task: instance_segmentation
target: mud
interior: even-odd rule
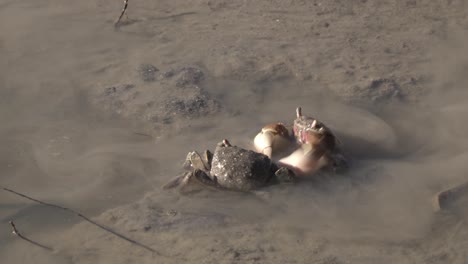
[[[40,199],[72,208],[126,236],[157,250],[151,252],[103,231],[71,214],[35,204],[5,192],[0,193],[0,259],[6,263],[329,263],[466,263],[468,238],[467,215],[463,206],[436,215],[430,206],[432,194],[467,180],[467,85],[468,5],[463,1],[332,1],[268,0],[250,1],[198,0],[129,1],[128,17],[119,29],[112,26],[123,6],[115,1],[2,0],[0,9],[0,184]],[[179,173],[187,151],[208,149],[225,137],[246,149],[260,128],[267,122],[293,122],[296,106],[327,124],[340,138],[351,168],[343,177],[323,177],[300,185],[273,187],[267,200],[248,194],[201,193],[185,196],[160,190],[163,184]],[[8,220],[13,220],[24,235],[54,249],[50,253],[10,234]]]

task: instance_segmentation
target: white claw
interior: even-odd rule
[[[294,171],[297,176],[305,176],[310,175],[316,172],[320,167],[319,161],[315,159],[311,158],[305,153],[303,149],[300,148],[288,156],[282,159],[278,162],[280,166],[284,166]]]
[[[272,154],[272,148],[274,140],[274,136],[271,132],[267,131],[263,131],[259,133],[258,133],[254,140],[254,144],[257,152],[262,153],[270,158],[271,158]]]
[[[292,139],[289,135],[290,132],[288,130],[282,123],[278,123],[272,124],[263,127],[261,132],[257,134],[254,140],[254,144],[256,151],[263,154],[268,156],[271,159],[274,153],[276,155],[292,147],[294,143]]]

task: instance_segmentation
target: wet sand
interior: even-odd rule
[[[112,26],[122,7],[114,1],[1,0],[0,8],[0,185],[39,199],[71,208],[124,235],[157,251],[151,252],[97,228],[73,214],[39,205],[4,191],[0,192],[0,258],[5,263],[333,263],[465,263],[468,259],[468,229],[464,207],[449,212],[434,214],[429,200],[436,192],[467,180],[468,142],[466,135],[468,52],[468,6],[462,1],[393,1],[385,4],[372,1],[227,1],[220,0],[168,1],[130,1],[127,17],[119,28]],[[203,193],[187,196],[161,190],[161,186],[181,171],[181,166],[187,151],[211,149],[223,138],[229,138],[232,143],[246,147],[264,124],[277,121],[292,122],[296,106],[302,106],[304,112],[322,120],[337,133],[352,164],[351,170],[342,177],[328,177],[296,186],[271,188],[269,201],[248,194]],[[54,249],[47,251],[10,234],[8,220],[13,220],[24,235]]]

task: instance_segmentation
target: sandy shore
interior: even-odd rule
[[[467,180],[468,142],[466,135],[468,64],[468,4],[461,0],[343,1],[260,0],[256,1],[192,0],[130,1],[127,15],[118,29],[113,24],[123,5],[114,1],[1,0],[0,9],[0,184],[43,200],[71,208],[155,251],[130,243],[83,220],[75,215],[36,204],[3,191],[0,195],[0,259],[6,263],[382,263],[464,263],[468,262],[466,214],[463,209],[434,214],[430,202],[431,196],[444,188]],[[278,121],[291,122],[297,106],[328,124],[340,138],[353,166],[345,176],[288,188],[272,188],[270,201],[264,202],[251,195],[204,193],[188,196],[162,191],[161,186],[181,171],[181,165],[188,150],[212,149],[222,138],[229,138],[234,144],[246,147],[264,124]],[[13,220],[24,235],[53,249],[49,251],[10,235],[8,220]]]

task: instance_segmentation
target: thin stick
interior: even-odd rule
[[[71,209],[61,206],[41,201],[37,199],[35,199],[26,195],[7,188],[3,187],[0,186],[2,189],[6,191],[35,202],[43,205],[59,209],[70,212],[90,223],[102,229],[103,230],[112,234],[137,246],[141,247],[156,254],[161,255],[161,253],[160,253],[154,249],[141,243],[129,238],[115,231],[92,220],[80,213]],[[16,229],[13,229],[13,232],[19,234]]]
[[[140,132],[133,132],[133,134],[134,134],[147,137],[152,138],[153,138],[151,135]]]
[[[121,13],[119,17],[115,23],[114,26],[118,26],[118,25],[120,22],[122,18],[126,12],[128,5],[128,0],[124,0],[124,6]]]
[[[9,223],[12,228],[12,233],[17,236],[24,240],[33,244],[44,249],[51,251],[53,251],[53,249],[51,248],[34,241],[22,235],[17,229],[13,221],[9,221]]]

